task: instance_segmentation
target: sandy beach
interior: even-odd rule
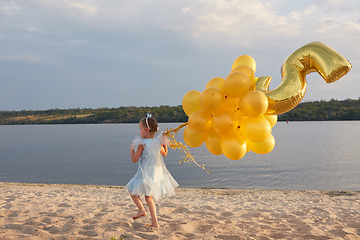
[[[133,220],[132,216],[138,212],[135,206],[124,187],[80,185],[44,184],[0,183],[0,239],[118,239],[223,239],[227,240],[246,239],[360,239],[360,193],[344,191],[282,191],[215,189],[188,189],[180,188],[176,190],[176,196],[169,198],[165,198],[156,202],[160,228],[148,227],[151,222],[150,214],[137,220]]]

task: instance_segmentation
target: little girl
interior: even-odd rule
[[[156,138],[153,137],[158,130],[158,124],[155,118],[147,117],[140,120],[139,124],[140,132],[142,139],[136,136],[131,145],[131,157],[133,162],[136,163],[139,159],[139,167],[137,172],[133,178],[129,182],[126,187],[130,194],[139,211],[133,218],[134,220],[146,215],[146,213],[141,201],[140,195],[144,195],[151,215],[152,223],[152,227],[160,227],[157,221],[156,208],[153,198],[156,200],[161,198],[164,195],[171,196],[175,194],[174,189],[179,186],[178,184],[166,168],[163,158],[167,155],[168,150],[167,146],[168,142],[166,135],[162,133]]]

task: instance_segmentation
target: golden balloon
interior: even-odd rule
[[[244,120],[248,118],[248,117],[245,116],[241,114],[238,113],[240,112],[236,113],[235,114],[237,118],[238,124],[238,126],[241,126],[242,125]]]
[[[212,125],[212,118],[211,114],[202,110],[198,110],[193,113],[190,116],[188,120],[188,126],[196,133],[201,134],[205,133],[210,130],[210,129]]]
[[[254,72],[256,72],[256,64],[255,59],[248,55],[241,55],[233,62],[232,69],[236,68],[237,66],[244,65],[248,66],[253,69]]]
[[[186,127],[183,134],[184,142],[189,146],[195,148],[200,146],[204,143],[205,139],[205,135],[203,134],[198,134],[193,131],[192,130],[189,126],[186,126]]]
[[[225,100],[225,96],[223,92],[219,88],[215,87],[211,87],[207,88],[201,93],[200,98],[200,105],[202,109],[210,113],[213,113],[221,109]]]
[[[238,160],[242,158],[247,152],[247,147],[245,139],[239,134],[234,133],[231,133],[224,135],[221,140],[221,148],[224,155],[228,158],[232,160]]]
[[[213,129],[217,132],[221,134],[226,134],[232,132],[233,132],[237,129],[238,123],[237,117],[236,116],[233,112],[226,110],[220,110],[213,115],[212,123]]]
[[[211,129],[206,136],[205,139],[206,146],[209,152],[215,155],[221,155],[222,153],[221,146],[221,142],[222,134],[218,133],[213,129]]]
[[[272,134],[267,139],[261,142],[257,143],[255,143],[250,141],[246,141],[248,148],[252,151],[258,154],[266,154],[270,152],[274,149],[275,145],[275,139]]]
[[[223,87],[224,79],[220,77],[214,77],[216,78],[212,78],[207,84],[205,88],[214,87],[216,87],[223,91]]]
[[[256,143],[261,142],[268,138],[271,134],[272,129],[270,124],[269,121],[264,118],[264,117],[260,116],[260,117],[244,119],[241,126],[240,125],[241,134],[247,139],[251,141]]]
[[[235,72],[231,73],[225,78],[223,88],[224,86],[224,92],[226,96],[234,98],[237,98],[243,95],[249,90],[250,86],[250,81],[248,77],[245,73],[239,72]]]
[[[246,65],[241,65],[239,66],[238,66],[233,69],[232,69],[230,73],[237,72],[241,72],[245,73],[248,77],[250,81],[250,86],[254,85],[255,83],[255,74],[253,70],[253,69]]]
[[[201,92],[196,90],[191,90],[185,94],[182,101],[182,105],[183,109],[187,116],[189,116],[194,112],[198,110],[201,110],[200,102],[200,98]]]
[[[278,118],[278,116],[276,115],[263,115],[263,117],[267,119],[271,125],[271,129],[272,128],[276,125]]]
[[[223,108],[221,109],[226,110],[228,110],[234,112],[238,111],[239,105],[239,99],[237,98],[226,97],[224,103]]]
[[[264,114],[267,111],[269,103],[268,104],[268,99],[264,93],[260,91],[254,90],[250,90],[252,91],[248,91],[245,95],[240,98],[239,105],[239,109],[241,113],[248,117],[257,117]]]

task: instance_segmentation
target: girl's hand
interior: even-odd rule
[[[161,145],[161,148],[160,153],[163,157],[167,156],[168,150],[167,145]]]

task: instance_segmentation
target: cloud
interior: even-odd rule
[[[192,8],[190,7],[185,7],[180,10],[185,13],[186,12],[187,12]]]
[[[138,1],[113,1],[107,2],[95,1],[91,3],[66,0],[61,1],[53,0],[36,0],[38,6],[44,10],[48,18],[45,24],[37,21],[38,26],[33,25],[33,29],[42,29],[40,25],[49,32],[49,26],[55,24],[60,26],[58,29],[60,33],[70,33],[76,29],[83,31],[126,31],[141,36],[145,34],[154,34],[164,32],[171,32],[200,45],[216,46],[222,43],[228,45],[234,46],[238,45],[255,46],[266,39],[270,40],[281,38],[286,40],[311,34],[315,36],[330,32],[339,25],[344,25],[351,31],[357,30],[359,26],[358,17],[359,9],[350,8],[351,4],[342,4],[340,8],[334,8],[340,6],[341,1],[302,1],[302,8],[294,9],[290,11],[279,11],[280,5],[272,5],[273,1],[245,0],[209,0],[205,2],[201,0],[171,2],[162,0],[162,1],[151,2],[142,0]],[[60,25],[60,20],[65,25]]]
[[[10,13],[14,11],[20,10],[20,7],[13,1],[2,1],[4,0],[0,1],[0,11],[4,13],[7,12],[5,13]]]
[[[0,55],[0,61],[22,62],[28,62],[37,63],[44,62],[44,58],[40,54],[32,52],[12,52],[12,53]]]
[[[202,90],[208,80],[217,76],[226,77],[233,60],[241,54],[248,54],[254,57],[258,66],[257,76],[273,76],[272,89],[282,81],[279,72],[282,63],[291,52],[312,41],[323,41],[341,53],[351,61],[354,66],[359,64],[360,42],[360,3],[356,0],[338,1],[314,0],[295,1],[279,0],[182,0],[178,1],[118,0],[109,1],[93,0],[46,0],[8,1],[0,0],[0,71],[2,75],[1,81],[14,82],[0,90],[0,109],[11,108],[11,104],[6,104],[5,99],[10,99],[10,93],[14,94],[14,102],[19,101],[18,105],[27,104],[24,108],[38,108],[30,105],[41,102],[41,91],[45,92],[51,85],[58,86],[52,93],[55,99],[60,99],[63,93],[70,99],[65,107],[90,107],[128,105],[178,105],[186,92],[193,89]],[[20,80],[29,77],[25,73],[31,72],[33,77],[32,85],[27,85],[23,92],[18,90]],[[357,84],[358,70],[354,67],[347,77],[349,83]],[[326,91],[321,97],[311,91],[305,96],[311,99],[329,99]],[[309,77],[309,89],[318,89],[312,79],[318,79],[316,75]],[[50,107],[61,107],[61,102],[44,100]],[[20,102],[28,89],[36,94],[27,96],[27,100]],[[346,95],[358,97],[353,86]],[[94,99],[94,93],[100,89],[106,93]],[[160,91],[158,86],[169,89]],[[142,97],[133,98],[140,92]],[[40,98],[33,101],[35,95]]]
[[[36,0],[36,2],[41,6],[45,6],[48,10],[52,9],[51,10],[59,11],[67,15],[71,15],[73,16],[77,14],[83,14],[92,15],[96,13],[97,11],[97,7],[93,5],[88,4],[86,0],[87,4],[81,3],[86,1],[62,0]]]

